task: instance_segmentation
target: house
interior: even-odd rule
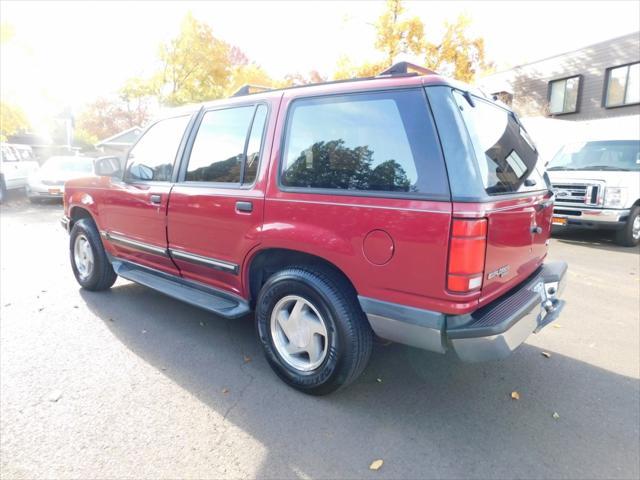
[[[488,76],[479,80],[478,85],[484,92],[494,95],[515,110],[536,141],[541,152],[548,159],[565,143],[589,139],[622,137],[640,138],[640,32],[636,32],[543,59]]]
[[[96,148],[106,155],[111,155],[120,156],[124,155],[137,140],[143,130],[142,128],[136,126],[118,133],[97,143]]]

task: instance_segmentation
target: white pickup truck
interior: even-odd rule
[[[8,190],[23,188],[27,187],[27,180],[29,175],[40,167],[39,166],[29,146],[25,145],[3,144],[0,145],[0,203],[4,200]]]
[[[602,140],[583,142],[565,145],[547,165],[547,171],[556,195],[553,217],[553,226],[557,229],[579,226],[590,228],[615,230],[617,242],[621,245],[630,247],[638,245],[640,241],[640,140]]]

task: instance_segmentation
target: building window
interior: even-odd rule
[[[581,77],[579,75],[573,77],[556,80],[549,82],[549,108],[550,114],[555,115],[559,114],[574,113],[578,111],[578,96]]]
[[[605,102],[605,107],[615,107],[640,103],[640,63],[633,64],[616,67],[607,70],[606,77]]]

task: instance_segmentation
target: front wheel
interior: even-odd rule
[[[624,227],[616,232],[616,242],[622,246],[631,247],[637,246],[640,242],[640,206],[637,206],[632,209]]]
[[[316,395],[328,394],[352,382],[366,366],[372,349],[372,331],[358,303],[355,291],[345,279],[330,269],[303,266],[284,269],[271,276],[262,288],[256,303],[256,315],[258,334],[268,362],[277,375],[288,384],[305,393]]]
[[[81,219],[74,224],[70,234],[70,258],[73,272],[78,283],[87,290],[96,291],[109,289],[114,284],[117,277],[108,259],[95,224],[89,219]]]

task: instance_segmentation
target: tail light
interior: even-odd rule
[[[460,293],[466,293],[480,289],[482,285],[485,258],[487,231],[487,219],[482,219],[453,219],[449,256],[447,287],[449,291]]]

